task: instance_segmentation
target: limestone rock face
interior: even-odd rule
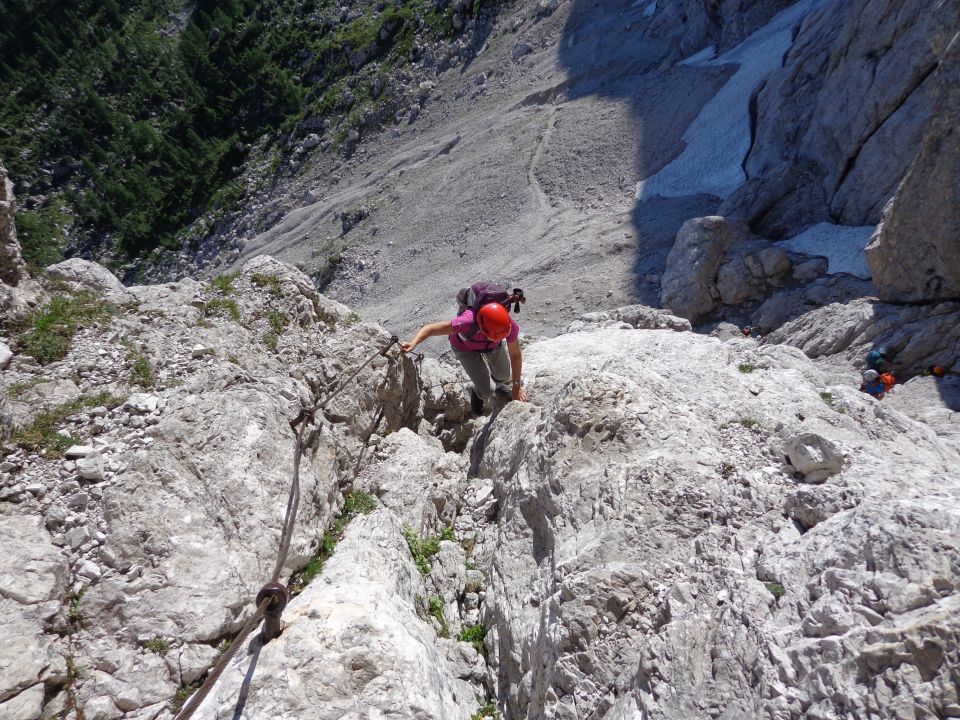
[[[866,251],[881,300],[893,302],[935,301],[960,298],[960,225],[956,211],[960,204],[960,60],[960,33],[953,39],[932,79],[935,85],[932,117],[917,154],[896,194],[885,209],[882,221]]]
[[[584,317],[580,331],[526,345],[524,375],[532,403],[501,403],[487,416],[469,420],[455,371],[440,362],[399,354],[385,331],[316,293],[301,272],[266,257],[247,264],[229,288],[195,281],[136,288],[108,326],[83,329],[64,360],[40,368],[13,359],[0,382],[16,389],[16,425],[26,427],[42,411],[70,407],[51,431],[65,435],[62,458],[20,447],[0,460],[0,628],[9,640],[0,651],[0,711],[12,718],[54,717],[77,706],[89,719],[170,720],[253,610],[253,597],[272,572],[293,463],[293,419],[303,406],[320,406],[305,440],[297,526],[280,578],[301,590],[285,609],[283,634],[265,645],[252,634],[201,704],[196,718],[246,717],[329,718],[411,717],[470,720],[489,702],[513,718],[841,717],[851,707],[865,717],[916,699],[946,715],[957,702],[950,675],[960,626],[960,493],[954,475],[960,459],[960,431],[935,396],[946,388],[912,380],[881,403],[858,391],[849,377],[817,365],[795,346],[760,344],[734,332],[698,336],[681,318],[634,305]],[[753,252],[757,273],[783,272],[782,256]],[[150,362],[152,378],[131,370],[130,351]]]
[[[460,456],[445,452],[440,442],[427,443],[408,429],[402,429],[384,439],[378,446],[376,456],[380,461],[368,467],[354,482],[354,488],[376,495],[403,523],[419,532],[441,526],[452,526],[462,504],[463,486],[466,468]],[[391,462],[382,462],[387,457]]]
[[[394,347],[390,356],[377,355],[391,340],[381,328],[355,321],[348,309],[317,294],[306,275],[267,257],[250,262],[226,291],[194,281],[130,289],[135,302],[123,305],[108,327],[93,326],[79,331],[66,358],[43,368],[14,360],[3,375],[5,401],[9,384],[18,385],[10,413],[16,427],[28,427],[41,411],[71,408],[51,431],[70,437],[66,459],[21,448],[5,454],[1,466],[0,577],[9,579],[0,598],[17,606],[4,615],[4,669],[17,656],[30,656],[32,662],[4,672],[0,698],[3,715],[51,716],[73,704],[89,718],[171,717],[174,697],[201,680],[217,654],[216,646],[233,636],[251,612],[253,596],[272,573],[292,475],[295,437],[289,423],[302,408],[326,402],[308,433],[300,471],[300,497],[296,529],[280,579],[305,566],[343,503],[343,491],[368,458],[367,441],[416,424],[421,404],[414,364]],[[34,592],[28,554],[43,551],[43,587]],[[461,716],[438,711],[436,717],[468,717],[476,705],[472,693],[456,690],[463,699]],[[132,375],[132,353],[149,366],[149,374]],[[451,693],[459,680],[451,675],[442,691]],[[370,358],[370,364],[345,385],[344,380]],[[91,276],[84,272],[77,279],[86,288]],[[198,356],[190,350],[198,344],[209,350]],[[393,542],[406,553],[399,530]]]
[[[470,720],[477,705],[469,684],[455,679],[436,646],[433,630],[416,615],[417,595],[424,596],[423,580],[414,565],[401,533],[401,526],[389,511],[381,510],[354,520],[325,571],[323,582],[312,583],[285,611],[287,627],[282,636],[259,650],[253,645],[256,678],[246,702],[247,717],[338,719],[348,717],[387,717],[401,709],[405,716],[436,720]],[[193,717],[218,718],[233,713],[250,657],[241,656]]]
[[[458,597],[465,591],[465,558],[458,544],[444,542],[428,576],[418,571],[404,538],[404,530],[426,536],[455,521],[467,490],[466,469],[458,457],[404,429],[387,437],[376,449],[374,461],[355,482],[355,488],[376,493],[385,505],[352,521],[320,578],[308,586],[285,610],[287,627],[282,636],[259,651],[255,642],[256,681],[246,701],[246,713],[253,717],[329,718],[358,717],[387,717],[400,711],[406,717],[467,720],[475,715],[477,689],[461,678],[473,674],[473,662],[458,672],[459,646],[478,656],[468,645],[436,637],[460,628],[455,601],[441,613],[450,630],[432,624],[423,609],[426,598]],[[196,718],[215,718],[233,712],[250,657],[239,656],[197,713]],[[451,587],[448,575],[461,580]]]
[[[57,686],[66,680],[66,662],[58,650],[55,636],[48,634],[49,621],[57,614],[62,598],[66,592],[69,569],[67,557],[51,543],[51,538],[38,519],[17,513],[11,515],[5,503],[4,514],[0,515],[0,610],[3,614],[3,628],[6,638],[0,647],[0,713],[5,717],[37,718],[43,709],[45,685]]]
[[[769,342],[792,344],[811,358],[831,356],[836,361],[843,361],[852,366],[863,367],[866,354],[871,349],[882,346],[888,349],[896,371],[915,374],[932,365],[942,365],[960,372],[960,303],[943,302],[933,307],[889,305],[867,297],[846,302],[830,304],[814,310],[786,323],[767,335]]]
[[[655,37],[676,35],[677,44],[684,56],[692,54],[711,44],[716,44],[721,51],[731,48],[767,22],[781,10],[791,4],[788,0],[776,0],[772,2],[758,2],[754,0],[720,0],[716,2],[705,2],[701,0],[681,0],[677,2],[661,3],[651,25],[650,33]],[[678,32],[678,28],[682,28],[682,33]]]
[[[924,426],[853,389],[829,386],[831,404],[823,400],[823,373],[795,349],[736,338],[727,342],[683,332],[607,330],[569,335],[535,344],[525,355],[532,405],[511,403],[496,417],[484,447],[478,476],[494,481],[496,530],[484,535],[475,554],[491,567],[485,621],[495,629],[497,682],[509,717],[539,718],[842,717],[846,712],[882,717],[893,705],[953,708],[957,700],[950,676],[960,624],[958,585],[960,488],[953,477],[958,452]],[[821,485],[808,485],[797,471],[828,471]]]
[[[755,141],[744,167],[750,180],[724,212],[733,213],[736,205],[756,230],[776,239],[828,218],[849,225],[875,224],[913,160],[928,118],[939,113],[930,100],[941,69],[949,77],[949,67],[939,65],[956,30],[960,13],[954,2],[927,3],[910,0],[859,0],[823,4],[819,11],[804,22],[781,70],[770,75],[757,95],[758,116]]]
[[[22,319],[42,298],[42,291],[30,277],[21,255],[20,245],[17,238],[15,223],[16,201],[13,190],[13,186],[1,161],[0,164],[0,321],[14,321]]]

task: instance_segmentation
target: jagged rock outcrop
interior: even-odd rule
[[[585,314],[575,321],[567,328],[567,332],[587,331],[605,329],[613,327],[624,329],[670,329],[678,331],[688,331],[692,329],[689,320],[671,315],[667,310],[651,308],[641,305],[633,305],[612,310]]]
[[[675,313],[695,323],[703,321],[722,307],[739,308],[760,302],[773,290],[791,281],[794,264],[789,254],[781,248],[750,235],[744,222],[717,216],[688,220],[681,228],[667,258],[665,270],[661,280],[661,303]]]
[[[940,303],[934,306],[901,306],[882,303],[873,298],[860,298],[848,302],[832,304],[808,312],[776,329],[767,336],[768,341],[796,346],[811,358],[831,357],[857,367],[863,367],[866,353],[874,347],[886,347],[895,366],[903,374],[913,375],[932,365],[940,365],[960,373],[960,303]]]
[[[725,343],[689,333],[609,330],[565,336],[537,344],[527,352],[528,388],[537,405],[509,404],[492,422],[478,474],[495,482],[496,530],[484,536],[475,555],[491,575],[486,619],[494,627],[498,690],[510,718],[635,718],[745,717],[792,718],[887,717],[894,707],[948,716],[959,708],[954,673],[960,629],[958,487],[954,472],[958,449],[942,442],[929,429],[850,387],[825,385],[821,371],[795,349],[739,339]]]
[[[960,298],[960,225],[957,218],[957,209],[960,205],[960,68],[960,34],[956,34],[946,51],[932,79],[935,83],[932,117],[917,154],[896,194],[889,203],[867,253],[880,298],[892,302],[927,302]]]
[[[461,535],[476,530],[468,515],[456,523],[469,491],[463,459],[404,429],[379,442],[372,462],[354,482],[354,489],[375,493],[384,504],[378,509],[353,521],[321,576],[294,600],[286,612],[288,626],[283,635],[260,651],[255,681],[245,705],[249,717],[365,718],[398,714],[404,717],[467,720],[475,715],[477,689],[467,681],[485,678],[485,663],[471,646],[438,637],[455,637],[462,627],[458,601],[467,591],[465,551],[459,544],[443,540],[428,575],[418,571],[402,534],[435,535],[440,527],[453,526]],[[234,663],[235,670],[218,683],[216,693],[198,711],[196,718],[214,718],[233,711],[249,658],[241,658]],[[419,619],[430,597],[439,600],[431,625]]]
[[[757,2],[753,0],[722,0],[706,2],[702,0],[681,0],[673,3],[661,3],[662,7],[654,17],[649,31],[654,37],[675,35],[682,54],[689,55],[713,43],[722,51],[734,46],[771,19],[778,12],[791,4],[791,0],[775,0],[771,2]]]
[[[4,717],[50,717],[80,709],[88,720],[169,720],[252,610],[251,600],[273,565],[293,459],[292,416],[323,399],[369,357],[374,359],[318,416],[301,465],[301,504],[284,580],[324,546],[317,575],[287,607],[283,635],[265,645],[254,639],[242,648],[199,709],[196,718],[232,716],[240,701],[245,717],[352,718],[399,716],[467,720],[492,701],[510,718],[755,717],[838,718],[850,708],[866,717],[910,698],[945,716],[959,703],[949,675],[957,660],[960,490],[951,474],[959,461],[960,434],[940,439],[924,422],[941,427],[925,385],[909,383],[881,404],[852,387],[855,375],[821,369],[794,347],[696,335],[682,319],[634,305],[583,319],[582,331],[526,345],[524,375],[533,402],[498,404],[492,416],[468,421],[459,379],[443,363],[398,354],[375,356],[390,340],[385,332],[315,292],[300,271],[264,257],[250,261],[237,278],[132,288],[108,326],[80,329],[66,358],[41,368],[17,355],[2,383],[13,388],[19,427],[70,398],[69,413],[48,427],[72,437],[65,456],[7,447],[0,494],[3,594],[4,668],[20,655],[35,659],[23,674],[5,670],[0,707]],[[23,564],[37,571],[22,581]]]
[[[39,300],[42,294],[41,289],[30,277],[22,257],[15,226],[16,201],[13,186],[1,161],[0,163],[0,324],[22,319]]]
[[[839,274],[821,277],[795,288],[781,290],[772,294],[755,310],[750,314],[749,324],[762,334],[766,334],[818,308],[834,304],[843,304],[869,296],[875,291],[874,285],[869,281],[852,277],[848,275]],[[781,339],[785,336],[781,333],[776,336]]]
[[[938,66],[960,20],[960,11],[952,0],[928,3],[911,0],[858,1],[825,3],[803,23],[781,69],[769,76],[756,96],[756,135],[745,165],[749,181],[721,210],[724,214],[745,214],[756,231],[773,238],[785,237],[813,223],[831,219],[847,225],[874,225],[915,157],[927,120],[937,112],[931,101],[932,87],[938,80]]]
[[[89,719],[167,717],[174,697],[201,678],[217,654],[216,646],[237,631],[250,609],[250,600],[272,569],[292,470],[294,436],[288,424],[302,406],[313,405],[390,339],[381,328],[358,322],[348,309],[317,294],[306,275],[269,258],[256,258],[232,283],[215,288],[194,281],[129,289],[131,298],[107,326],[80,330],[66,359],[41,367],[17,355],[3,383],[18,390],[11,402],[18,427],[27,427],[40,412],[69,408],[56,425],[76,443],[63,459],[22,449],[4,453],[0,496],[5,525],[25,548],[4,546],[2,577],[20,577],[14,566],[32,556],[50,558],[49,589],[3,591],[5,601],[38,608],[24,614],[24,627],[5,625],[7,656],[30,655],[29,682],[11,671],[0,694],[0,715],[29,706],[32,718],[78,708]],[[376,358],[319,416],[300,470],[301,495],[297,527],[283,576],[305,565],[343,502],[342,492],[362,463],[369,439],[416,423],[421,405],[413,363],[395,350],[391,356]],[[30,518],[41,518],[47,530],[16,530]],[[101,277],[104,268],[85,268],[84,277]]]
[[[0,162],[0,282],[9,286],[17,286],[22,278],[26,273],[26,267],[21,257],[19,245],[17,241],[14,222],[16,204],[13,189],[13,184],[9,179],[6,169]]]

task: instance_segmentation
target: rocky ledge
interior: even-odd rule
[[[294,591],[279,639],[245,642],[193,717],[372,718],[716,718],[947,717],[960,714],[955,678],[960,628],[960,443],[930,378],[915,378],[880,403],[850,386],[855,376],[819,365],[794,347],[694,334],[687,321],[640,306],[587,315],[560,337],[526,344],[524,373],[532,402],[500,405],[487,417],[469,420],[457,369],[399,353],[387,332],[316,292],[302,272],[260,256],[234,277],[131,288],[98,288],[112,311],[80,328],[64,358],[41,365],[17,344],[2,379],[13,436],[6,441],[0,502],[0,600],[6,640],[0,652],[0,713],[4,718],[169,719],[197,687],[253,611],[253,598],[273,568],[293,465],[293,420],[302,407],[328,401],[307,436],[296,530],[282,578]],[[74,291],[96,284],[97,268],[74,267],[68,275]],[[340,385],[371,356],[373,360],[348,385]]]

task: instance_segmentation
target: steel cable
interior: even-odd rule
[[[304,446],[303,440],[308,423],[313,420],[317,410],[322,410],[335,397],[365,368],[378,356],[387,356],[387,352],[400,341],[397,336],[392,336],[389,343],[381,350],[373,354],[345,380],[340,383],[321,403],[309,408],[303,408],[297,417],[289,424],[297,431],[294,458],[293,476],[284,519],[277,559],[270,582],[262,588],[258,596],[262,596],[253,615],[249,618],[227,651],[221,656],[200,687],[177,714],[174,720],[189,720],[199,706],[212,690],[217,680],[250,633],[263,619],[269,607],[278,599],[276,587],[288,555],[296,520],[300,497],[299,473]]]
[[[266,598],[258,606],[255,613],[248,620],[230,646],[223,654],[200,688],[193,694],[177,715],[175,720],[188,720],[211,691],[228,663],[232,660],[239,648],[250,633],[261,621],[267,608],[271,602],[271,598]]]
[[[301,460],[303,452],[303,438],[307,422],[307,416],[302,412],[295,422],[299,422],[299,428],[297,432],[293,477],[285,515],[284,524],[277,559],[271,579],[273,583],[278,582],[284,565],[286,561],[293,533],[300,496],[299,477]]]

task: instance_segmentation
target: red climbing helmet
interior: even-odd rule
[[[499,341],[504,339],[509,335],[512,325],[508,310],[502,305],[498,303],[487,303],[480,308],[477,318],[477,324],[484,335],[492,341]]]

